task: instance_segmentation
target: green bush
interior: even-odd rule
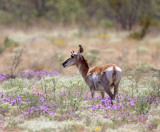
[[[155,129],[156,128],[157,128],[158,125],[160,125],[160,117],[158,116],[154,116],[150,115],[147,121],[147,123],[152,125],[153,123]]]
[[[142,17],[141,21],[140,19],[140,24],[142,27],[142,28],[139,32],[135,32],[130,34],[129,37],[136,39],[140,39],[144,38],[148,31],[148,30],[152,23],[152,21],[151,17],[147,16],[148,17]]]
[[[114,26],[114,25],[113,21],[112,21],[108,19],[104,19],[100,20],[100,25],[105,28],[113,28]]]
[[[17,114],[18,110],[16,106],[11,106],[13,105],[8,102],[7,102],[5,103],[0,104],[0,109],[5,110],[0,112],[2,113],[0,114],[5,115],[5,113],[8,113],[15,116],[19,114],[18,113]]]
[[[98,55],[100,52],[100,50],[96,48],[90,48],[89,50],[91,54]]]
[[[134,108],[134,109],[137,115],[139,115],[144,114],[149,112],[150,108],[150,104],[146,101],[142,99],[140,100],[136,102],[135,101]]]
[[[5,50],[4,46],[1,44],[0,45],[0,54],[2,54]]]
[[[19,45],[18,43],[11,39],[7,37],[6,37],[3,43],[4,47],[6,48],[11,47],[15,47]]]
[[[0,87],[1,92],[3,90],[5,94],[15,94],[15,96],[19,95],[26,92],[27,91],[31,89],[31,84],[26,80],[15,78],[17,79],[11,79],[3,83],[1,89]]]
[[[99,57],[96,53],[95,55],[95,52],[97,53],[99,51],[96,50],[91,51],[94,52],[94,54],[92,53],[85,53],[85,57],[87,58],[89,65],[93,65],[97,60]]]
[[[60,17],[58,17],[61,22],[65,22],[67,23],[72,22],[70,23],[75,22],[76,22],[77,16],[78,18],[77,13],[78,9],[80,9],[80,6],[79,1],[69,0],[70,1],[63,0],[59,0],[56,4],[56,8],[58,12],[58,16]]]
[[[0,23],[3,24],[7,24],[15,20],[14,19],[14,18],[12,14],[8,12],[6,12],[2,10],[0,10]]]
[[[29,24],[39,21],[39,23],[44,24],[44,22],[49,21],[56,23],[73,24],[79,24],[85,26],[94,26],[96,25],[101,26],[104,28],[110,28],[114,26],[114,21],[119,24],[125,29],[132,29],[133,26],[141,21],[140,18],[146,15],[155,19],[159,21],[159,2],[156,0],[135,1],[129,0],[107,0],[109,1],[101,0],[94,0],[90,1],[82,0],[32,0],[25,1],[17,0],[1,0],[0,5],[0,23],[4,24],[8,24],[13,23],[18,21]],[[149,19],[146,19],[142,30],[139,36],[144,37],[146,33],[147,25],[149,25]]]
[[[13,48],[19,46],[19,43],[7,37],[6,37],[2,43],[0,43],[0,54],[4,52],[6,48]]]

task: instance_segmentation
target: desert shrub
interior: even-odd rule
[[[158,125],[157,130],[160,131],[160,125]]]
[[[151,17],[147,16],[148,17],[142,17],[141,21],[140,19],[140,24],[142,27],[142,28],[139,32],[135,32],[130,34],[129,37],[136,39],[140,39],[144,38],[147,33],[148,30],[152,23],[152,21]]]
[[[156,77],[149,77],[144,79],[143,82],[143,83],[149,87],[150,87],[150,90],[147,91],[153,91],[149,94],[156,97],[159,97],[160,93],[159,88],[159,81],[158,77],[154,76]]]
[[[0,54],[2,54],[3,53],[5,49],[3,45],[1,43],[0,46]]]
[[[98,127],[99,125],[101,129],[101,131],[105,131],[109,128],[113,128],[114,124],[114,122],[112,120],[104,118],[104,117],[99,116],[97,117],[96,118],[95,122],[96,122]],[[93,118],[93,120],[94,120],[94,119]]]
[[[53,56],[52,57],[53,59],[58,61],[59,62],[63,62],[64,60],[64,55],[63,54],[59,52],[55,52]]]
[[[33,61],[29,64],[29,68],[35,71],[39,71],[43,70],[45,66],[44,61],[35,60]]]
[[[13,129],[17,129],[18,128],[18,124],[24,123],[24,118],[20,115],[19,114],[16,118],[16,120],[13,116],[9,117],[7,117],[6,116],[5,121],[8,122],[5,126],[5,129],[9,129],[9,130]]]
[[[44,118],[38,118],[38,120],[32,120],[19,125],[18,126],[20,129],[30,131],[38,131],[36,132],[45,131],[58,131],[56,130],[60,131],[69,132],[67,131],[74,132],[75,130],[78,131],[89,131],[89,127],[88,129],[82,122],[77,122],[73,120],[72,122],[71,120],[60,122],[55,121],[51,121],[47,119],[45,118],[47,117],[42,117]]]
[[[147,72],[154,68],[153,65],[150,65],[143,63],[140,62],[135,68],[133,71],[133,74],[139,72],[137,73],[141,73],[139,74]]]
[[[151,108],[149,112],[151,115],[158,116],[160,112],[160,106],[155,107],[157,108],[151,107]]]
[[[80,6],[80,3],[78,1],[70,0],[71,1],[60,0],[58,3],[57,1],[56,8],[58,11],[59,16],[60,16],[59,18],[61,22],[67,22],[65,23],[71,22],[75,22],[77,17],[78,17],[76,14]]]
[[[109,38],[109,35],[107,34],[99,34],[96,36],[100,39],[105,39]]]
[[[123,92],[131,96],[131,97],[135,97],[140,98],[138,97],[142,98],[147,96],[154,95],[154,88],[146,84],[142,85],[139,85],[137,84],[136,80],[132,79],[128,79],[124,77],[123,78],[120,84],[121,90]],[[138,85],[138,87],[136,86]]]
[[[153,125],[154,128],[158,128],[157,127],[160,123],[160,117],[158,116],[154,116],[150,115],[147,121],[147,123]]]
[[[18,115],[18,110],[16,106],[11,106],[13,105],[8,102],[4,103],[1,103],[0,106],[0,114],[5,115],[10,114],[15,116]]]
[[[40,121],[42,120],[39,121],[35,120],[31,120],[31,121],[26,122],[22,124],[19,124],[18,127],[23,130],[32,131],[40,132],[41,131],[55,131],[55,130],[58,126],[57,127],[57,122],[51,121]]]
[[[4,91],[5,94],[13,94],[18,95],[31,89],[31,84],[26,80],[15,78],[17,79],[11,79],[7,81],[2,84],[2,88],[0,88],[1,91]]]
[[[100,21],[100,25],[105,28],[113,28],[114,26],[114,25],[113,21],[112,21],[108,19],[103,19]]]
[[[86,85],[83,79],[79,76],[68,78],[64,78],[59,76],[55,76],[57,77],[54,77],[55,82],[56,86],[56,90],[64,89],[68,90],[66,89],[79,90],[83,89],[87,86]],[[53,78],[47,77],[45,78],[41,81],[37,83],[42,83],[42,84],[44,83],[49,86],[50,83],[51,84],[53,85],[50,85],[50,88],[47,89],[50,90],[48,89],[52,90],[52,86],[54,85],[52,81],[51,81]]]
[[[94,117],[94,115],[91,119],[90,116],[93,114],[90,112],[85,113],[87,112],[80,112],[79,116],[83,123],[84,124],[86,124],[84,125],[90,127],[92,131],[96,130],[97,128],[102,131],[104,131],[108,128],[113,128],[114,125],[112,120],[104,118],[103,116],[99,115],[98,115]]]
[[[149,48],[145,47],[139,47],[137,48],[136,48],[134,52],[141,55],[145,54],[149,54],[150,52]]]
[[[126,124],[128,125],[124,125],[118,128],[118,130],[119,132],[128,132],[128,131],[132,132],[136,132],[145,131],[145,129],[142,125],[138,124]],[[109,129],[111,128],[107,129],[107,131],[114,132],[116,132],[117,130],[113,129]]]
[[[82,28],[79,28],[71,30],[70,37],[73,37],[71,38],[76,37],[82,37],[85,31],[86,30]]]
[[[99,54],[100,52],[100,50],[96,48],[93,48],[89,49],[90,53],[93,54]]]
[[[121,27],[124,29],[131,30],[133,26],[137,21],[139,12],[141,6],[141,2],[137,1],[138,0],[133,1],[127,0],[110,0],[108,1],[109,5],[109,9],[110,7],[111,12],[118,23],[120,23]],[[143,1],[142,4],[143,6]]]
[[[20,96],[23,100],[24,99],[29,100],[29,103],[26,101],[27,102],[23,101],[19,103],[18,104],[18,105],[21,109],[23,111],[29,110],[27,109],[33,107],[37,107],[41,104],[39,102],[40,98],[43,98],[40,96],[36,96],[36,94],[34,93],[28,92],[24,92],[26,93],[21,93]],[[15,96],[13,95],[12,95],[13,97]],[[32,119],[32,116],[31,117]]]
[[[144,97],[148,95],[149,97],[149,95],[153,95],[154,91],[154,89],[149,87],[150,86],[142,86],[138,87],[137,91],[137,95],[136,93],[137,97]]]
[[[84,91],[89,90],[86,86],[83,80],[79,76],[72,78],[69,79],[60,77],[61,76],[56,76],[52,77],[46,77],[39,81],[34,84],[34,87],[37,88],[38,88],[37,91],[40,91],[38,92],[37,93],[35,88],[35,91],[38,95],[39,93],[44,95],[45,99],[46,100],[55,102],[59,104],[59,112],[63,113],[63,114],[68,112],[68,109],[73,108],[76,110],[79,108],[79,103],[82,99],[82,95]],[[61,115],[57,115],[58,117]],[[28,96],[27,98],[29,98]],[[51,96],[48,96],[49,95]]]
[[[110,49],[105,49],[104,52],[106,53],[110,53],[108,54],[113,53],[116,51],[116,50],[112,48],[108,48]]]
[[[2,24],[6,24],[12,22],[14,19],[13,15],[11,13],[1,10],[0,11],[0,23]]]
[[[66,132],[71,131],[69,132],[80,131],[88,131],[86,130],[90,131],[89,130],[82,122],[75,122],[73,119],[72,121],[68,120],[70,121],[66,121],[61,124],[58,128],[62,131]]]
[[[88,52],[89,53],[85,53],[84,56],[87,58],[89,65],[93,65],[97,60],[99,57],[97,54],[93,54]]]
[[[7,37],[6,37],[3,43],[4,47],[6,48],[11,47],[15,47],[19,45],[17,42]]]
[[[18,71],[18,69],[21,63],[22,59],[21,56],[22,58],[23,49],[19,47],[17,48],[15,48],[13,49],[13,53],[11,55],[11,60],[10,67],[9,68],[10,72],[7,77],[9,79],[14,79],[15,78]]]
[[[120,84],[123,91],[124,90],[123,92],[127,93],[128,94],[129,94],[131,90],[126,90],[126,88],[130,87],[130,88],[134,86],[135,84],[135,82],[131,80],[124,77],[121,79],[123,79]]]
[[[2,43],[0,43],[0,53],[2,53],[8,48],[14,49],[12,48],[19,46],[19,43],[7,37],[6,37]]]
[[[139,115],[144,114],[149,112],[150,108],[150,104],[145,100],[141,99],[137,101],[136,101],[134,105],[134,110],[138,116]]]

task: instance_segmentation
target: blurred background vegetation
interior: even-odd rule
[[[123,67],[131,66],[140,62],[155,65],[156,68],[159,67],[160,47],[160,38],[159,34],[160,28],[160,0],[0,0],[0,26],[1,30],[0,35],[0,62],[1,60],[0,72],[8,72],[7,66],[11,66],[9,71],[16,71],[12,62],[17,54],[21,53],[21,49],[23,49],[22,63],[20,70],[27,69],[38,71],[46,69],[51,70],[56,70],[63,73],[63,69],[61,64],[70,54],[71,49],[76,51],[79,44],[83,45],[85,50],[84,55],[87,59],[90,66],[97,65],[101,65],[105,63],[116,63]],[[68,70],[68,74],[72,75],[78,69],[72,70],[74,69]],[[8,59],[11,55],[12,59]],[[12,76],[13,72],[10,73]]]
[[[36,23],[38,21],[39,23],[47,21],[52,23],[51,24],[61,23],[62,24],[74,24],[87,27],[94,26],[111,27],[115,27],[115,25],[122,28],[126,30],[130,30],[136,25],[142,26],[142,32],[141,34],[142,38],[144,33],[145,35],[146,29],[151,25],[155,25],[159,23],[160,17],[160,0],[24,0],[0,0],[0,24],[13,24],[18,22],[28,24]]]

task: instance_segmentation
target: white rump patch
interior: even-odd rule
[[[114,70],[113,72],[113,66],[108,67],[106,70],[105,70],[107,78],[111,84],[113,81],[113,76],[112,78],[113,74]]]
[[[115,83],[116,83],[120,82],[122,75],[122,71],[119,67],[115,67],[116,69],[116,78]]]
[[[119,67],[115,67],[116,69],[116,71],[122,72],[122,71]]]
[[[110,84],[112,84],[113,80],[113,72],[114,74],[113,66],[111,66],[107,68],[106,70],[106,74],[108,81],[109,79]],[[119,67],[115,67],[116,71],[116,76],[114,84],[115,82],[115,84],[119,82],[121,79],[122,75],[122,71]]]

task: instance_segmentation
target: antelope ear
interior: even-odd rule
[[[84,51],[82,46],[80,45],[79,44],[79,49],[78,53],[83,53],[83,51]]]

